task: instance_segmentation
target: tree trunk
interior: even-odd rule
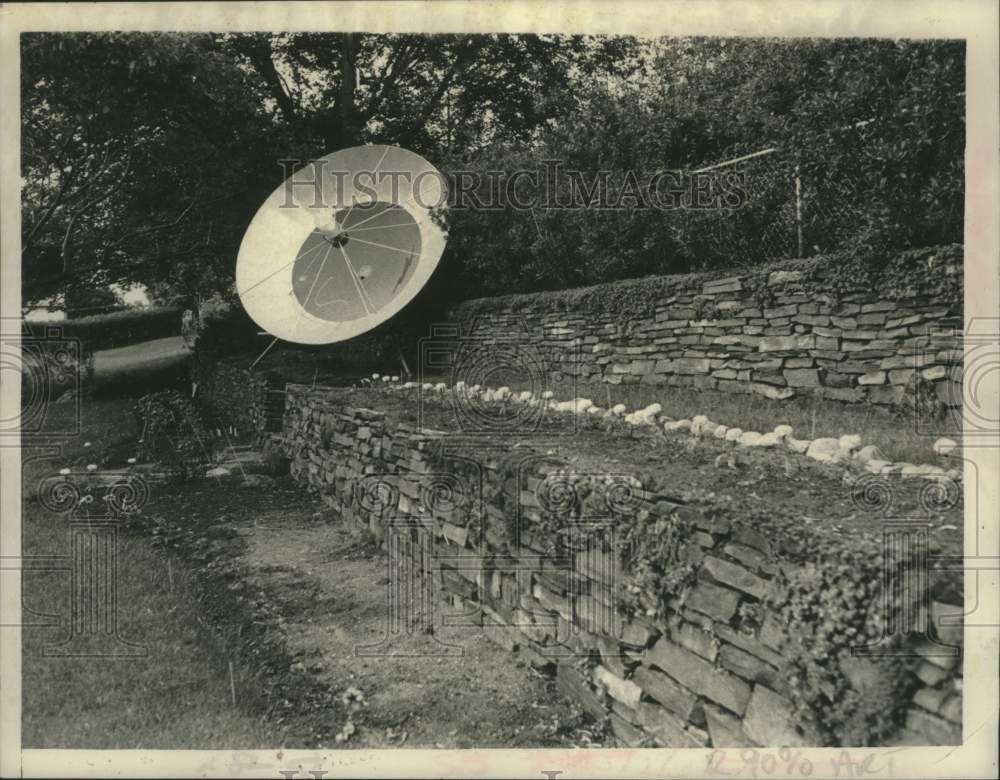
[[[324,135],[330,151],[357,145],[361,142],[361,131],[356,103],[357,70],[356,66],[358,39],[358,33],[345,33],[340,36],[341,74],[339,93],[332,114],[329,118],[330,125],[324,129]]]

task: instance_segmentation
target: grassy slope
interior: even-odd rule
[[[43,657],[44,646],[61,642],[68,630],[64,627],[27,627],[23,639],[23,745],[27,748],[87,747],[94,748],[165,748],[189,745],[207,749],[258,747],[283,741],[276,728],[230,702],[228,651],[218,636],[204,626],[183,563],[174,559],[168,570],[167,556],[146,539],[126,535],[121,541],[119,593],[121,636],[148,646],[146,658],[104,659]],[[38,478],[70,465],[82,468],[92,460],[93,453],[135,436],[127,401],[85,403],[82,435],[64,443],[63,455],[50,461],[36,461],[25,466],[26,494]],[[70,545],[63,519],[47,511],[29,497],[23,506],[24,555],[66,555]],[[24,576],[24,607],[39,613],[69,614],[69,572],[26,572]],[[66,414],[73,405],[50,407],[51,413]],[[25,622],[41,620],[25,613]],[[242,681],[237,667],[237,689]]]
[[[184,376],[184,365],[192,357],[181,336],[170,336],[124,347],[94,352],[92,393],[100,396],[135,395],[151,391],[174,384],[178,377]]]
[[[354,716],[358,731],[345,747],[388,747],[559,746],[597,737],[569,704],[557,701],[551,685],[526,672],[508,652],[493,646],[474,625],[444,638],[463,647],[462,656],[443,658],[424,653],[412,658],[354,656],[355,644],[378,643],[385,621],[385,557],[346,524],[322,520],[312,497],[285,478],[257,491],[235,482],[202,481],[151,485],[150,502],[120,538],[119,635],[149,648],[145,659],[45,658],[43,648],[66,638],[66,627],[27,627],[23,643],[23,746],[28,748],[233,749],[330,746],[345,721],[344,705],[333,695],[355,685],[366,693],[369,703]],[[25,469],[24,546],[26,555],[67,555],[69,540],[63,520],[42,508],[32,495],[39,480],[67,466],[79,471],[113,453],[116,461],[131,454],[137,434],[129,400],[84,402],[83,434],[65,443],[59,458],[35,461]],[[69,615],[69,571],[25,573],[26,621],[39,623],[45,613]],[[238,707],[232,706],[229,673],[231,660]],[[56,414],[68,415],[72,405],[53,407]],[[430,639],[417,633],[415,643]]]

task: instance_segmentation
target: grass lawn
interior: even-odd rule
[[[286,734],[238,702],[232,705],[229,676],[229,640],[201,622],[197,592],[183,561],[172,558],[147,538],[123,534],[120,541],[118,598],[120,636],[148,648],[143,658],[76,658],[44,657],[44,647],[60,643],[68,634],[70,571],[25,571],[23,585],[26,624],[23,636],[23,748],[99,748],[150,749],[186,746],[208,749],[265,747],[282,744]],[[70,538],[63,518],[50,512],[29,496],[38,479],[63,467],[84,468],[101,450],[136,438],[129,400],[85,402],[81,436],[65,442],[61,457],[26,464],[23,527],[24,556],[67,556]],[[61,616],[59,626],[37,626],[44,618],[27,612]],[[233,668],[237,690],[247,689],[239,665]],[[73,405],[55,405],[48,410],[54,414],[70,414]]]
[[[578,709],[557,697],[553,682],[529,673],[524,662],[491,642],[478,625],[454,628],[437,625],[433,636],[463,652],[442,657],[432,636],[419,632],[403,638],[404,647],[419,652],[357,657],[357,645],[379,645],[386,625],[386,558],[368,536],[322,512],[315,499],[285,476],[262,488],[209,479],[151,484],[149,504],[129,521],[119,540],[119,636],[146,648],[146,656],[129,658],[48,657],[44,650],[69,636],[70,571],[26,570],[24,577],[22,746],[26,748],[196,749],[331,748],[348,722],[354,731],[343,747],[548,747],[600,743],[604,732],[586,723]],[[84,400],[82,434],[65,442],[60,456],[36,460],[25,466],[24,555],[67,556],[70,540],[64,519],[43,508],[34,496],[39,481],[65,467],[82,472],[88,464],[116,463],[132,454],[137,434],[130,400]],[[363,692],[365,705],[352,715],[342,696],[351,689]],[[74,405],[56,405],[54,413],[68,416]]]
[[[191,354],[181,336],[172,336],[123,347],[94,352],[93,372],[91,392],[96,396],[137,395],[172,385],[185,375],[185,363],[190,360]]]

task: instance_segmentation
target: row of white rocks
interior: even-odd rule
[[[390,388],[407,390],[419,387],[424,391],[459,394],[467,398],[477,398],[483,402],[512,402],[545,406],[556,412],[593,415],[605,418],[614,418],[634,427],[661,427],[665,433],[687,433],[696,437],[711,437],[749,448],[782,448],[805,456],[819,462],[837,464],[854,464],[874,474],[899,474],[904,477],[919,477],[961,480],[962,469],[930,464],[915,464],[889,461],[875,445],[863,445],[862,438],[857,434],[811,439],[795,439],[792,426],[780,425],[769,432],[746,431],[737,427],[729,427],[712,421],[703,414],[689,419],[676,420],[662,414],[662,404],[653,403],[639,410],[628,412],[625,404],[618,404],[608,409],[595,405],[590,399],[578,398],[568,401],[556,401],[552,391],[544,391],[539,398],[530,391],[515,393],[508,387],[491,388],[457,382],[453,388],[442,382],[436,384],[409,382],[398,384],[398,377],[384,378]],[[941,438],[932,445],[935,454],[950,461],[959,457],[958,443],[951,439]],[[377,382],[380,376],[376,374],[372,378]]]

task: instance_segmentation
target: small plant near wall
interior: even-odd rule
[[[693,308],[697,319],[702,320],[715,320],[720,318],[721,314],[717,303],[713,298],[700,297],[696,297],[693,302]]]
[[[754,636],[762,624],[764,610],[762,604],[758,602],[743,601],[739,607],[737,616],[738,622],[738,627],[741,632],[750,636]]]
[[[933,382],[929,381],[919,373],[915,373],[906,384],[901,399],[891,407],[891,411],[896,417],[911,423],[915,420],[922,421],[936,421],[945,417],[948,411],[948,406],[939,398]]]
[[[744,289],[756,307],[762,310],[774,305],[778,292],[786,293],[786,286],[782,285],[777,291],[769,282],[770,272],[766,270],[750,273],[741,280]]]
[[[906,648],[904,638],[887,636],[887,617],[914,614],[929,593],[901,587],[893,576],[883,592],[885,568],[880,537],[871,533],[846,537],[831,530],[803,525],[799,517],[778,512],[741,511],[730,497],[706,491],[688,491],[682,498],[712,521],[761,533],[771,540],[771,555],[778,564],[774,581],[764,601],[741,603],[735,624],[738,631],[755,637],[771,614],[786,635],[780,652],[786,662],[782,668],[796,716],[818,745],[862,746],[884,744],[901,728],[919,681],[914,672],[920,659]],[[686,564],[673,539],[691,539],[691,528],[676,537],[670,529],[648,526],[653,538],[652,555],[682,567]],[[891,558],[889,573],[901,578],[919,564],[913,551]],[[641,564],[636,568],[641,576],[654,579],[660,571],[657,563],[647,569]],[[652,580],[669,592],[670,582]],[[876,650],[866,656],[864,648]]]
[[[142,397],[136,403],[135,409],[142,433],[139,442],[138,459],[143,460],[158,460],[174,466],[181,477],[193,476],[209,458],[212,445],[212,439],[198,409],[189,398],[177,391],[157,391]]]
[[[621,538],[620,557],[630,576],[630,585],[620,599],[621,607],[632,614],[644,614],[649,617],[661,618],[666,614],[667,604],[675,599],[682,599],[694,582],[697,571],[696,566],[685,557],[694,532],[692,524],[676,513],[638,519],[621,525]]]
[[[846,545],[830,550],[821,561],[800,566],[781,579],[781,588],[774,589],[769,606],[776,610],[784,624],[787,640],[783,648],[791,698],[798,716],[813,730],[824,745],[882,745],[901,727],[916,680],[913,654],[903,654],[900,639],[885,637],[882,583],[883,568],[880,550],[867,545]],[[891,588],[893,600],[886,606],[898,614],[915,606],[904,602],[906,588]],[[863,648],[877,648],[875,657],[866,657]]]

